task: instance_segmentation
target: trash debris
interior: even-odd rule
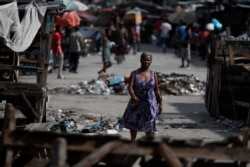
[[[216,121],[216,122],[221,124],[225,126],[226,127],[230,128],[231,129],[239,129],[243,127],[244,125],[245,127],[245,125],[244,121],[240,120],[233,120],[223,117],[217,120]]]
[[[173,73],[169,75],[161,73],[158,73],[159,86],[163,94],[178,95],[204,95],[205,93],[205,82],[201,80],[193,75],[179,74]]]
[[[70,111],[59,109],[48,109],[46,113],[46,116],[50,118],[48,121],[58,122],[65,127],[68,133],[73,133],[96,134],[114,134],[118,132],[116,131],[120,131],[127,130],[118,124],[118,118],[105,115],[103,115],[95,113],[84,113],[80,115],[75,114],[76,111]],[[54,127],[53,131],[57,131],[56,127]]]
[[[59,93],[81,94],[82,95],[99,95],[122,94],[128,94],[127,88],[128,82],[128,76],[121,77],[115,74],[100,74],[98,79],[93,79],[90,81],[84,81],[66,86],[65,85],[61,85],[53,87],[47,87],[48,93],[52,94]],[[193,75],[179,74],[173,73],[169,75],[161,73],[158,73],[159,86],[161,90],[162,94],[177,95],[205,95],[205,82],[201,80]]]

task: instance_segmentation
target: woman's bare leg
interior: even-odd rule
[[[137,131],[133,130],[130,129],[130,131],[131,141],[134,142],[136,138],[137,134]]]
[[[153,138],[155,134],[153,133],[155,132],[146,132],[146,137],[151,138]]]

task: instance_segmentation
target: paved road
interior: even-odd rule
[[[230,130],[210,117],[204,106],[204,100],[202,95],[198,95],[194,96],[163,96],[163,112],[159,119],[159,130],[157,134],[159,136],[168,136],[174,138],[179,138],[183,139],[190,138],[203,139],[204,141],[221,140],[236,133]],[[48,105],[49,108],[64,109],[69,109],[78,111],[80,113],[96,113],[116,117],[121,116],[129,99],[129,95],[95,95],[91,96],[87,95],[52,94]],[[175,55],[173,50],[168,50],[167,53],[162,53],[162,49],[153,45],[149,45],[143,44],[140,50],[144,51],[151,52],[153,57],[152,69],[167,74],[173,73],[186,74],[192,74],[202,80],[206,80],[206,71],[207,73],[205,62],[200,60],[201,59],[194,54],[192,56],[191,69],[179,68],[181,61],[179,57]],[[101,56],[97,54],[80,58],[79,74],[74,74],[68,73],[68,70],[64,71],[64,76],[67,78],[62,80],[56,79],[56,73],[48,74],[48,86],[63,85],[68,85],[82,81],[89,81],[98,77],[97,72],[102,66]],[[140,65],[139,59],[142,52],[139,52],[135,55],[130,54],[126,56],[126,61],[122,64],[119,65],[114,62],[113,66],[108,70],[108,74],[113,73],[122,76],[130,74],[130,71],[139,67]],[[122,137],[129,138],[129,134],[126,130],[119,133]],[[23,76],[23,79],[29,79],[29,77]],[[143,133],[139,133],[139,136],[143,136]]]

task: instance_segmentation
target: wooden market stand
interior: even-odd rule
[[[1,44],[0,55],[0,102],[12,103],[14,107],[22,113],[25,117],[25,123],[36,122],[40,122],[45,121],[46,107],[47,98],[46,85],[47,80],[48,68],[50,56],[50,35],[54,28],[54,16],[59,10],[62,6],[59,4],[46,3],[49,1],[47,0],[41,0],[38,2],[36,1],[39,7],[39,3],[45,5],[47,8],[42,24],[31,45],[28,49],[21,53],[14,52],[3,44]],[[31,73],[34,77],[34,81],[29,81],[25,82],[20,80],[20,75],[25,73]],[[25,5],[35,1],[27,0],[18,0],[18,5]],[[11,0],[1,0],[0,5],[6,4],[12,2]],[[24,9],[19,9],[19,15],[23,15]]]
[[[229,118],[237,120],[240,119],[245,120],[248,126],[250,123],[250,89],[249,85],[250,79],[250,49],[249,47],[250,43],[250,39],[242,39],[236,38],[231,36],[231,32],[228,26],[227,31],[227,37],[223,38],[214,38],[214,44],[208,67],[207,79],[207,83],[205,101],[206,106],[211,116],[218,118],[221,116],[225,116]]]

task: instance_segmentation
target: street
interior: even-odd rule
[[[163,95],[163,111],[159,118],[158,129],[156,136],[170,137],[177,139],[200,139],[207,141],[222,140],[229,136],[239,133],[239,130],[232,130],[210,116],[205,107],[204,102],[204,95],[193,95],[181,96]],[[119,76],[129,75],[131,71],[139,67],[140,65],[140,54],[144,51],[152,53],[153,57],[153,61],[151,67],[154,71],[160,72],[166,74],[170,74],[172,73],[193,75],[197,77],[201,80],[206,80],[206,73],[207,71],[205,61],[203,61],[196,55],[192,53],[191,69],[183,68],[179,68],[181,61],[179,57],[174,54],[174,50],[170,49],[165,53],[162,52],[162,48],[147,44],[142,44],[141,51],[134,55],[130,52],[126,57],[125,62],[118,65],[113,59],[113,66],[106,71],[110,74],[113,73]],[[87,113],[95,113],[104,115],[110,117],[120,117],[123,113],[129,99],[129,95],[76,95],[61,93],[49,94],[49,98],[48,109],[53,109],[57,110],[62,109],[77,111],[78,114]],[[57,79],[57,71],[48,74],[47,87],[52,87],[60,85],[68,86],[68,85],[84,81],[89,81],[98,77],[97,71],[99,71],[102,67],[102,59],[100,55],[96,54],[91,54],[86,57],[81,57],[79,67],[78,74],[69,73],[67,69],[63,72],[66,79]],[[123,137],[129,139],[129,131],[120,131],[119,134]],[[28,81],[31,77],[29,76],[22,76],[22,79]],[[139,133],[138,138],[145,135],[143,133]]]

